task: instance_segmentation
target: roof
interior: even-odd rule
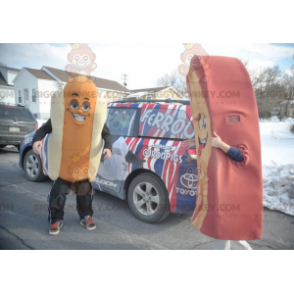
[[[0,66],[1,67],[2,67],[8,70],[14,71],[18,71],[19,73],[20,69],[13,68],[1,65]]]
[[[126,88],[117,82],[112,80],[105,79],[92,76],[90,77],[88,76],[95,84],[97,88],[100,88],[113,90],[123,92],[130,92],[130,90]],[[45,66],[43,67],[50,71],[53,75],[63,82],[67,82],[69,78],[72,78],[73,76],[77,76],[80,74],[76,74],[72,73],[62,70],[50,67]]]
[[[50,80],[56,80],[53,78],[44,71],[42,70],[27,68],[25,66],[24,70],[25,68],[28,71],[37,78],[41,79]]]
[[[131,94],[125,97],[127,99],[128,98],[137,97],[141,97],[145,95],[147,93],[145,92],[138,92]]]
[[[1,73],[0,71],[0,86],[5,86],[13,88],[13,86],[8,84],[7,83],[2,74]]]
[[[147,88],[141,89],[129,90],[132,92],[153,92],[155,93],[168,88],[171,86],[165,86],[163,87],[159,87]]]

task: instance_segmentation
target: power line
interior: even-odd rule
[[[126,88],[127,84],[128,83],[126,83],[128,75],[124,74],[122,74],[121,77],[122,78],[124,82],[123,84]]]

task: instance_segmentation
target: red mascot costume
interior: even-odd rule
[[[208,76],[207,81],[199,80],[199,61],[195,55],[191,62],[190,69],[186,77],[194,123],[195,136],[197,153],[198,177],[197,204],[191,222],[203,233],[216,239],[231,240],[247,240],[260,239],[262,235],[263,219],[263,190],[261,156],[261,148],[258,110],[254,91],[249,74],[240,60],[234,58],[209,56],[209,71],[203,70],[202,74]],[[211,146],[211,137],[215,131],[226,143],[240,150],[243,154],[243,161],[239,163],[232,160],[221,151]]]

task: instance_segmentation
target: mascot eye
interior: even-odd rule
[[[72,99],[70,102],[70,107],[75,110],[78,109],[79,105],[78,101],[76,99]]]
[[[199,128],[201,132],[203,128],[203,123],[201,118],[199,121]]]
[[[205,116],[204,118],[204,129],[206,129],[207,125],[207,120]]]
[[[88,56],[86,54],[84,57],[85,62],[86,61],[88,60]]]
[[[75,168],[74,169],[74,173],[78,174],[80,170],[81,169],[77,167]]]
[[[76,62],[77,61],[79,60],[79,56],[77,54],[75,57]]]
[[[83,101],[82,108],[84,111],[88,111],[90,108],[90,103],[87,101],[85,101],[84,103]]]
[[[193,57],[193,55],[191,54],[187,56],[188,60],[191,61]]]
[[[86,168],[84,168],[84,174],[87,174],[88,173],[88,169]]]

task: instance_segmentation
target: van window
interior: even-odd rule
[[[128,136],[132,137],[137,136],[138,131],[138,127],[136,127],[135,121],[137,110],[138,109],[122,107],[121,108],[115,107],[112,108],[108,108],[108,113],[107,122],[106,122],[111,134],[111,135],[124,136]]]
[[[172,105],[172,107],[169,105],[158,104],[154,106],[150,105],[141,109],[141,115],[139,125],[139,136],[146,137],[152,137],[168,139],[189,139],[194,138],[194,130],[192,120],[192,115],[188,116],[186,110],[186,106],[178,106]]]
[[[5,119],[9,119],[23,121],[35,121],[35,119],[32,114],[28,110],[24,108],[25,109],[10,107],[3,106],[1,107],[0,108],[0,118]]]

